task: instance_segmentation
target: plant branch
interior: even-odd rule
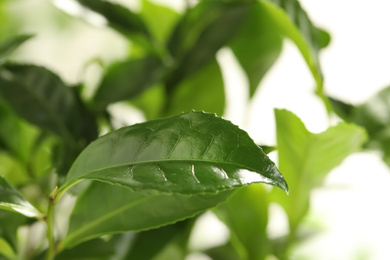
[[[56,203],[55,200],[56,196],[57,198],[58,191],[58,187],[56,187],[50,195],[49,198],[47,214],[45,220],[45,221],[47,225],[47,235],[49,246],[48,244],[48,249],[46,257],[46,260],[53,260],[55,256],[55,250],[54,229],[54,208]]]

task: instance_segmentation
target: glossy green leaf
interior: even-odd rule
[[[122,128],[99,138],[88,146],[80,155],[73,165],[67,177],[66,183],[59,189],[63,191],[79,181],[85,179],[99,180],[127,187],[135,191],[154,190],[162,192],[168,192],[190,194],[228,190],[248,184],[258,182],[268,183],[287,191],[287,185],[275,165],[262,151],[245,132],[230,122],[211,114],[200,112],[189,112],[168,118],[157,120]]]
[[[291,191],[288,198],[276,190],[273,191],[274,198],[283,206],[289,218],[290,224],[290,228],[295,229],[307,211],[309,203],[310,190],[320,184],[327,173],[342,162],[351,153],[359,151],[367,137],[365,131],[360,127],[352,124],[342,123],[330,128],[324,132],[317,134],[310,133],[299,118],[292,113],[286,110],[275,110],[277,130],[277,138],[279,158],[279,167],[283,172],[289,184]]]
[[[23,65],[9,64],[0,67],[0,91],[3,96],[12,107],[15,112],[28,121],[38,126],[52,131],[70,142],[75,142],[80,136],[89,141],[96,138],[96,124],[93,119],[82,106],[80,101],[72,90],[63,83],[57,75],[43,68],[31,65]]]
[[[221,70],[216,60],[214,58],[212,61],[196,73],[183,80],[175,89],[171,94],[167,100],[167,106],[164,111],[163,115],[172,115],[180,113],[184,111],[189,111],[193,109],[198,110],[211,111],[222,117],[225,106],[225,99],[224,84]]]
[[[125,188],[100,182],[93,182],[91,186],[79,197],[73,210],[70,221],[69,231],[64,243],[64,247],[71,247],[81,242],[89,239],[107,234],[119,233],[129,231],[139,231],[154,228],[172,223],[192,216],[214,206],[228,197],[232,191],[227,191],[211,194],[206,194],[190,195],[174,193],[175,194],[161,193],[156,191],[152,192],[135,192]]]
[[[268,220],[268,210],[269,202],[268,193],[262,185],[258,184],[245,187],[237,191],[225,202],[216,208],[215,211],[217,215],[229,228],[232,236],[233,236],[232,243],[240,243],[239,248],[244,248],[246,252],[239,252],[242,254],[241,259],[264,259],[270,252],[270,247],[266,231]],[[285,195],[285,199],[287,199],[288,195]]]
[[[236,36],[229,45],[248,77],[250,89],[250,97],[253,96],[260,82],[266,73],[277,59],[281,51],[282,45],[282,39],[275,25],[268,20],[264,9],[261,5],[251,5],[251,6],[243,24]]]
[[[136,35],[136,36],[140,35],[144,37],[149,38],[150,34],[147,28],[142,20],[139,16],[120,4],[115,3],[103,0],[77,0],[80,4],[103,16],[107,20],[109,25],[116,30],[125,35],[130,37]]]
[[[319,64],[318,51],[329,43],[330,39],[329,35],[324,31],[317,28],[312,24],[306,13],[302,8],[297,0],[270,1],[274,3],[268,1],[262,0],[259,3],[267,15],[267,19],[277,27],[279,32],[284,36],[292,40],[298,48],[303,56],[317,84],[317,93],[324,102],[329,111],[331,108],[329,102],[323,92],[323,79],[320,66]]]
[[[29,202],[25,200],[21,194],[13,187],[10,185],[6,179],[0,176],[0,209],[2,209],[19,213],[27,217],[40,217],[41,215]]]
[[[175,29],[171,37],[168,45],[170,53],[175,60],[174,69],[167,79],[166,84],[169,91],[173,90],[180,81],[201,68],[206,64],[215,58],[215,55],[218,50],[229,43],[241,26],[242,22],[247,14],[249,7],[247,4],[234,4],[217,1],[209,1],[200,3],[186,13]]]
[[[331,99],[333,106],[340,117],[349,122],[355,123],[365,128],[369,135],[369,139],[366,145],[367,148],[381,150],[383,159],[390,166],[390,137],[389,133],[390,125],[390,104],[389,100],[390,96],[390,87],[387,87],[377,93],[362,104],[357,106],[350,105],[337,100]]]
[[[175,24],[180,17],[180,15],[173,10],[169,8],[155,3],[149,0],[142,0],[142,5],[140,15],[143,19],[149,30],[160,43],[166,43],[173,29]]]
[[[115,102],[127,99],[130,99],[142,93],[152,86],[161,76],[164,68],[160,59],[154,56],[149,56],[141,59],[129,60],[117,63],[109,67],[102,80],[95,95],[94,100],[98,108],[103,108],[109,104]]]
[[[4,62],[12,52],[16,49],[26,41],[33,37],[33,35],[19,35],[7,40],[0,42],[0,64]]]

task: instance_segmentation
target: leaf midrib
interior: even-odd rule
[[[148,164],[152,164],[168,162],[194,162],[210,164],[217,165],[227,165],[234,166],[240,169],[244,169],[261,174],[260,171],[250,167],[237,163],[232,163],[224,161],[198,160],[200,159],[160,159],[156,160],[141,161],[135,162],[130,162],[122,164],[118,164],[93,170],[73,178],[68,181],[64,187],[65,188],[73,184],[76,180],[83,179],[84,176],[94,173],[114,168],[118,168],[128,166],[135,165]],[[268,178],[267,176],[262,175],[263,177],[267,177]],[[270,164],[272,163],[270,160]]]

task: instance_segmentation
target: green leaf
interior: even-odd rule
[[[97,127],[96,120],[85,107],[75,90],[65,85],[57,75],[41,67],[30,65],[24,65],[8,64],[0,67],[0,91],[4,98],[17,114],[29,122],[45,130],[49,130],[62,138],[62,147],[59,151],[60,156],[58,170],[61,173],[66,172],[73,161],[83,147],[97,137]]]
[[[20,160],[17,159],[9,153],[4,152],[0,151],[0,176],[2,176],[6,178],[12,185],[21,185],[26,184],[31,180],[27,171],[26,165],[23,165]]]
[[[382,159],[390,166],[390,136],[389,132],[390,126],[390,118],[389,114],[390,108],[390,87],[387,87],[377,93],[362,104],[357,106],[350,105],[337,100],[331,99],[336,111],[340,117],[347,121],[355,123],[365,128],[369,135],[369,140],[365,148],[382,150]]]
[[[289,184],[291,191],[288,199],[276,190],[273,191],[274,198],[280,203],[285,210],[289,218],[290,228],[295,229],[307,211],[309,203],[310,191],[315,187],[321,184],[326,174],[343,161],[351,153],[359,151],[362,145],[367,139],[365,131],[360,127],[352,124],[342,123],[328,129],[327,131],[317,134],[310,133],[299,118],[292,113],[286,110],[275,110],[277,130],[277,137],[279,157],[279,167],[283,172]]]
[[[17,230],[20,226],[26,223],[27,218],[24,216],[20,214],[13,212],[2,210],[0,210],[0,237],[1,237],[10,245],[13,250],[13,251],[17,252],[18,251]]]
[[[20,119],[4,101],[0,97],[0,142],[5,150],[9,152],[16,158],[22,162],[22,163],[27,164],[33,145],[38,133],[36,129],[24,121]]]
[[[225,202],[217,207],[215,211],[220,219],[228,226],[233,237],[232,243],[236,242],[241,244],[238,248],[245,248],[245,254],[240,258],[245,259],[264,259],[270,252],[270,247],[266,231],[268,220],[268,208],[269,202],[268,193],[261,184],[257,184],[242,188],[237,191]],[[289,198],[285,194],[285,199]]]
[[[187,240],[182,237],[187,235],[184,233],[189,233],[187,229],[189,225],[192,226],[192,221],[191,220],[181,221],[171,225],[165,226],[155,229],[144,231],[136,234],[131,246],[131,250],[129,250],[124,259],[136,259],[151,260],[155,258],[167,245],[171,243],[175,240],[179,240],[186,245]]]
[[[26,41],[33,37],[35,35],[28,34],[30,35],[19,35],[1,42],[0,43],[0,64],[4,62],[15,49],[16,49]]]
[[[147,120],[157,119],[161,115],[163,110],[166,102],[166,95],[164,87],[161,85],[155,85],[145,91],[130,101],[130,104],[141,110],[144,114]]]
[[[212,248],[204,252],[207,255],[211,257],[211,259],[216,260],[238,260],[242,259],[238,254],[234,248],[231,244],[232,243],[228,243],[228,244]]]
[[[331,108],[329,102],[323,92],[323,79],[319,62],[318,53],[321,48],[326,46],[329,43],[330,39],[329,35],[324,31],[314,27],[306,13],[302,8],[297,0],[270,1],[278,4],[274,4],[264,0],[260,0],[259,3],[267,15],[267,20],[275,25],[283,36],[292,40],[298,48],[303,56],[317,84],[317,94],[324,102],[329,112]]]
[[[0,258],[1,260],[2,256],[7,257],[4,259],[14,259],[15,257],[15,253],[9,244],[5,240],[0,237]]]
[[[265,13],[265,9],[260,7],[262,5],[251,5],[249,11],[241,28],[235,37],[229,45],[248,77],[250,89],[250,96],[252,98],[260,82],[266,73],[277,59],[281,51],[282,45],[282,39],[275,25],[275,24],[269,22]]]
[[[176,193],[174,194],[156,192],[135,192],[125,188],[100,182],[93,182],[89,188],[79,197],[74,208],[71,216],[68,234],[64,242],[64,247],[71,247],[81,242],[89,239],[107,234],[120,233],[130,231],[139,231],[158,227],[172,223],[192,216],[214,206],[228,197],[232,191],[228,191],[211,194],[186,195]]]
[[[263,151],[265,154],[268,154],[272,152],[277,150],[277,147],[273,146],[259,145],[259,146]]]
[[[140,17],[125,7],[121,5],[107,1],[101,0],[77,0],[80,4],[103,16],[107,20],[109,25],[116,30],[126,36],[132,37],[135,36],[141,36],[146,38],[150,38],[150,34],[146,26]]]
[[[167,79],[166,83],[168,91],[172,91],[180,81],[201,68],[206,64],[215,58],[216,52],[230,41],[239,29],[249,9],[249,5],[245,4],[239,4],[225,3],[218,1],[209,1],[200,3],[186,13],[175,29],[170,39],[168,46],[170,52],[175,61],[174,68],[172,72]]]
[[[151,1],[147,0],[142,0],[142,5],[140,15],[143,19],[149,30],[159,42],[165,44],[173,29],[175,24],[180,17],[180,15],[171,9],[167,7],[159,5]]]
[[[108,241],[104,241],[103,239],[92,239],[94,240],[87,241],[73,248],[65,250],[56,256],[55,260],[66,260],[91,259],[98,260],[109,259],[109,257],[113,256],[115,252],[115,238]]]
[[[8,64],[0,67],[0,91],[16,113],[31,123],[36,125],[42,128],[50,130],[67,140],[74,143],[80,136],[89,141],[96,138],[96,124],[92,118],[82,106],[81,102],[72,90],[63,83],[57,75],[41,67],[30,65],[24,65]]]
[[[136,191],[153,190],[161,192],[192,194],[228,190],[248,184],[258,182],[268,183],[287,191],[287,185],[275,165],[262,151],[245,132],[230,122],[211,114],[200,112],[190,112],[168,118],[152,121],[123,128],[99,138],[88,146],[80,155],[73,165],[64,184],[60,189],[62,192],[81,180],[86,179],[98,180],[121,185]]]
[[[129,60],[123,62],[119,62],[114,64],[108,68],[107,72],[106,72],[94,98],[95,103],[99,109],[104,108],[110,103],[133,98],[150,88],[162,75],[164,68],[160,59],[154,56],[149,56],[141,59]]]
[[[211,111],[222,117],[225,106],[225,99],[224,84],[220,68],[215,58],[196,73],[188,77],[179,84],[171,94],[167,100],[167,107],[165,108],[164,115],[172,115],[180,113],[184,111],[196,110]]]
[[[0,176],[0,209],[2,209],[10,211],[19,213],[27,217],[41,217],[41,214],[27,201],[23,197],[17,190],[8,183],[6,179]]]

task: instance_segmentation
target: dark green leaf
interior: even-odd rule
[[[355,123],[365,128],[368,133],[370,138],[366,148],[375,149],[379,149],[383,154],[383,160],[390,166],[390,137],[389,133],[390,125],[390,86],[377,93],[362,104],[357,106],[350,105],[337,100],[331,99],[336,112],[341,117],[347,121]]]
[[[17,213],[3,210],[0,210],[0,237],[1,237],[6,241],[7,241],[14,251],[17,251],[17,244],[18,246],[17,237],[17,231],[18,227],[26,223],[26,217]]]
[[[250,97],[253,96],[261,80],[269,69],[277,59],[281,51],[282,45],[282,38],[279,33],[275,24],[269,22],[266,15],[264,14],[265,10],[259,5],[251,5],[250,9],[240,30],[229,46],[230,46],[245,72],[249,80],[250,90]]]
[[[361,146],[366,140],[366,134],[363,129],[353,124],[341,123],[336,126],[330,128],[326,131],[318,134],[313,134],[308,131],[300,119],[292,113],[286,110],[275,110],[279,159],[279,166],[285,175],[291,190],[290,195],[288,198],[276,190],[273,191],[274,198],[283,206],[289,218],[290,228],[295,229],[307,211],[309,202],[310,191],[321,183],[327,173],[342,162],[344,158],[354,152],[359,151]]]
[[[356,107],[350,104],[345,103],[339,100],[329,97],[329,101],[331,102],[334,112],[342,119],[348,122],[352,122],[352,115]]]
[[[277,149],[277,147],[273,146],[259,145],[259,146],[263,151],[265,154],[269,154],[270,152],[278,150]]]
[[[211,114],[200,112],[191,112],[172,117],[152,121],[123,128],[99,138],[88,146],[81,154],[73,165],[61,190],[63,191],[82,179],[98,180],[121,185],[136,191],[153,190],[161,192],[168,192],[190,194],[227,190],[256,182],[269,183],[287,191],[287,185],[275,165],[252,140],[247,133],[230,122]]]
[[[270,253],[269,242],[267,236],[266,229],[268,221],[268,208],[269,202],[268,193],[261,184],[245,187],[237,191],[225,202],[215,209],[218,217],[228,226],[235,241],[236,241],[242,244],[238,247],[245,249],[245,255],[241,257],[244,259],[263,259]],[[287,199],[286,194],[284,199]]]
[[[0,64],[4,62],[12,52],[16,49],[22,44],[29,39],[33,37],[33,35],[19,35],[7,40],[0,42]]]
[[[40,217],[41,215],[29,202],[25,200],[21,194],[13,187],[8,183],[6,179],[0,176],[0,209],[8,210],[9,211],[16,212],[28,217]]]
[[[31,123],[50,131],[60,136],[63,141],[63,148],[58,154],[60,155],[58,172],[62,173],[66,172],[73,161],[83,147],[97,137],[97,127],[95,118],[91,116],[74,90],[64,84],[59,77],[44,68],[30,65],[22,65],[8,64],[0,67],[0,91],[4,97],[16,113]]]
[[[114,239],[107,241],[100,239],[94,239],[89,241],[88,241],[77,246],[73,248],[65,250],[56,256],[55,260],[82,260],[87,259],[102,260],[109,259],[109,257],[114,255],[115,251],[114,252],[115,241]]]
[[[148,89],[161,77],[164,69],[160,59],[154,56],[149,56],[145,58],[134,60],[129,60],[117,63],[108,68],[107,72],[106,72],[94,98],[96,104],[99,108],[103,108],[111,103],[135,97]]]
[[[231,244],[232,243],[228,243],[228,244],[213,248],[209,249],[206,251],[204,253],[209,256],[214,260],[239,260],[243,259],[241,258],[240,257],[234,248]]]
[[[125,259],[136,259],[151,260],[155,258],[167,245],[176,239],[178,239],[186,245],[187,240],[183,238],[183,233],[186,233],[189,225],[191,225],[193,221],[185,220],[186,221],[181,221],[171,225],[161,227],[157,229],[148,230],[143,232],[137,233],[134,239],[132,244],[131,249],[126,255]]]
[[[128,9],[118,4],[107,1],[101,0],[77,0],[79,3],[106,18],[110,26],[126,36],[140,35],[144,37],[149,38],[150,34],[141,18],[136,14],[132,12]]]
[[[175,60],[174,69],[166,80],[168,91],[172,91],[180,81],[201,68],[206,64],[215,58],[215,55],[218,50],[229,42],[239,29],[249,9],[249,5],[245,4],[232,4],[215,1],[209,1],[200,3],[186,13],[175,29],[170,39],[168,46],[172,56]]]
[[[81,106],[80,102],[73,91],[62,82],[59,77],[44,68],[30,65],[8,65],[3,66],[0,70],[0,90],[3,96],[17,113],[31,123],[43,128],[50,130],[71,142],[73,142],[80,137],[85,137],[88,141],[93,140],[96,136],[96,124],[93,120]]]
[[[180,113],[184,111],[197,110],[210,111],[222,116],[225,108],[225,99],[224,84],[220,67],[214,58],[210,63],[204,66],[201,70],[182,81],[175,89],[167,100],[167,106],[164,112],[165,115],[172,115]]]
[[[128,231],[139,231],[154,228],[172,223],[192,216],[214,206],[228,197],[232,191],[227,191],[218,193],[194,195],[173,194],[154,192],[135,192],[121,187],[100,182],[93,182],[91,186],[80,196],[71,215],[69,231],[64,243],[64,247],[71,247],[83,241],[106,234],[120,233]]]

